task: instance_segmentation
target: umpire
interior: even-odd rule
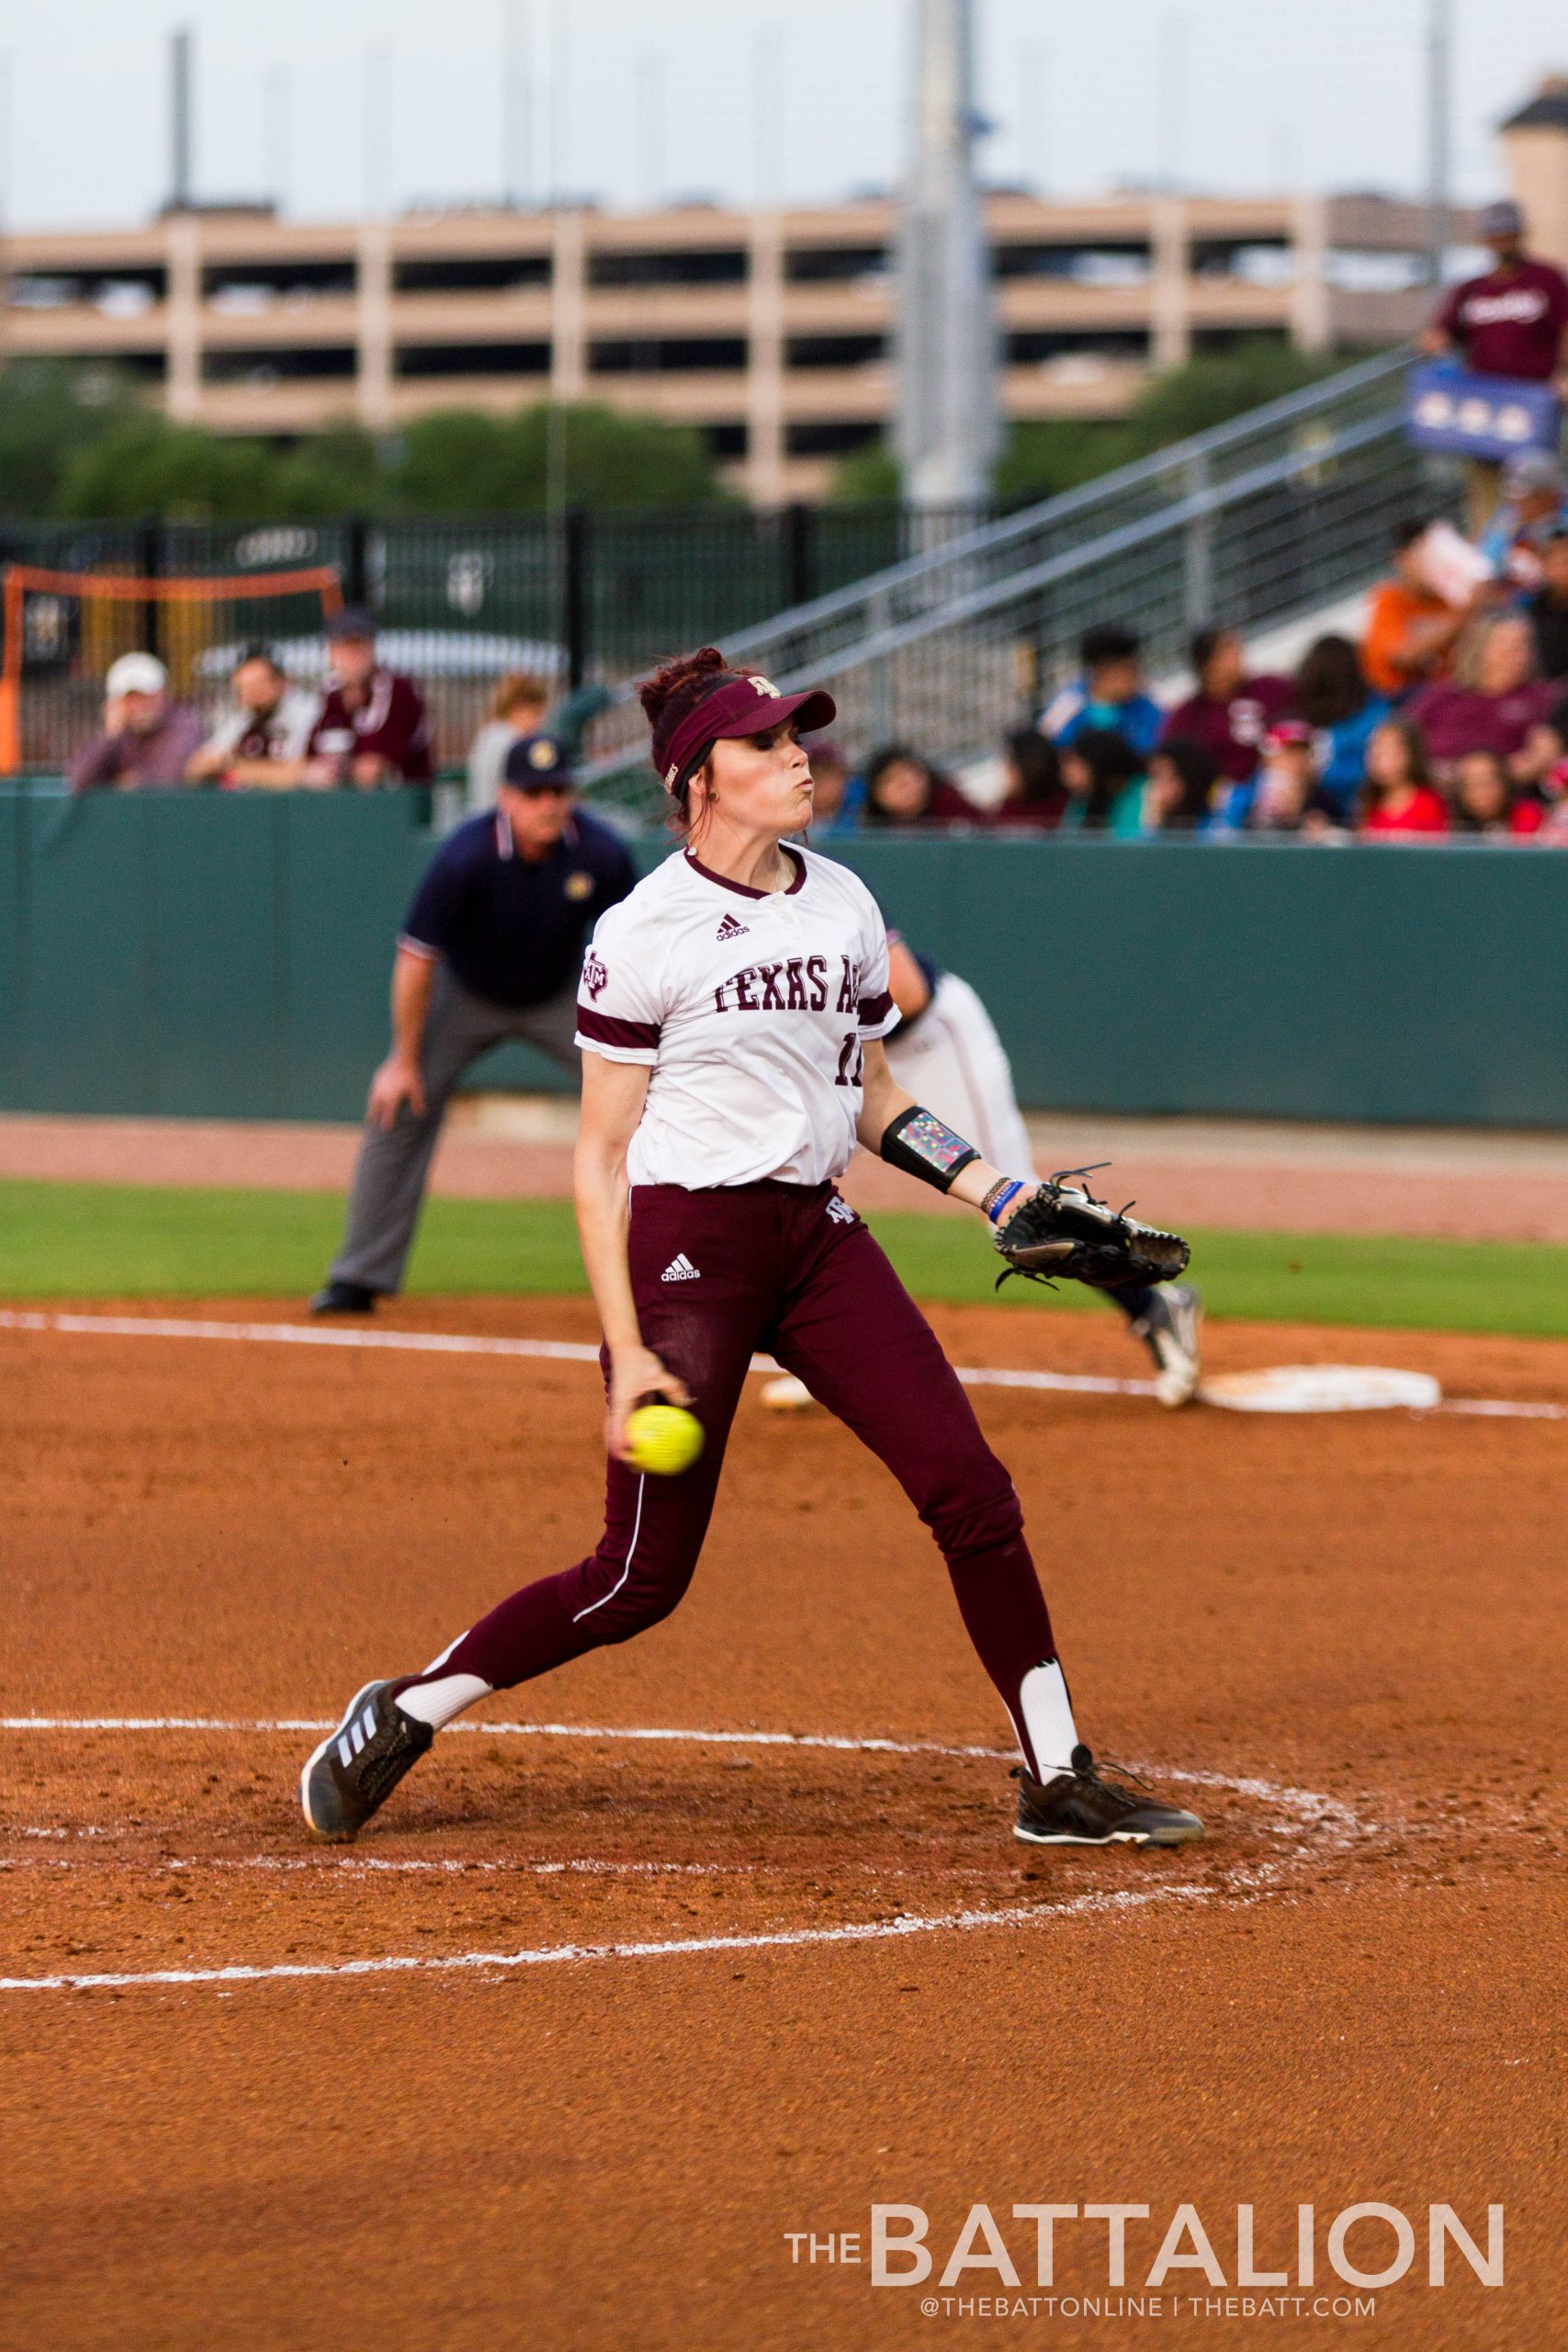
[[[318,1315],[372,1312],[378,1295],[399,1291],[447,1102],[458,1080],[478,1057],[509,1037],[527,1041],[576,1072],[576,993],[584,942],[600,914],[627,896],[637,878],[623,842],[606,825],[571,805],[572,775],[568,752],[556,735],[536,731],[510,746],[495,807],[460,825],[440,848],[423,876],[398,943],[391,989],[393,1047],[373,1077],[343,1245],[310,1307]]]

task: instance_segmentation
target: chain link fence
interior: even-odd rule
[[[926,560],[986,517],[972,506],[932,512],[892,505],[752,510],[738,506],[715,510],[256,524],[0,521],[0,561],[158,579],[178,575],[224,578],[321,564],[338,571],[346,600],[373,612],[388,662],[419,679],[431,707],[441,764],[458,763],[501,677],[533,671],[561,685],[593,678],[615,686],[689,646],[754,628],[771,615],[901,561]],[[51,651],[84,712],[96,707],[93,649],[65,628]],[[278,645],[290,674],[313,683],[322,669],[319,633]],[[151,600],[144,610],[144,642],[159,651],[160,615]]]

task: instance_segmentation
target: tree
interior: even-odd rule
[[[1348,362],[1340,355],[1307,353],[1265,337],[1249,337],[1226,353],[1200,356],[1184,366],[1157,376],[1140,391],[1129,410],[1126,425],[1129,456],[1138,458],[1211,429],[1263,404],[1306,387],[1341,370]]]
[[[54,509],[62,476],[76,455],[109,435],[136,413],[136,394],[131,381],[112,369],[72,366],[60,361],[22,361],[0,368],[0,513],[35,517]]]
[[[491,418],[467,409],[432,413],[410,424],[391,472],[391,493],[400,511],[423,514],[541,512],[552,503],[596,509],[667,508],[711,505],[727,500],[706,444],[696,430],[595,404],[536,405],[510,417]]]
[[[827,495],[830,503],[855,505],[897,503],[901,493],[899,464],[889,444],[880,440],[853,450],[839,460]]]
[[[325,520],[354,514],[377,514],[389,504],[389,490],[383,460],[373,435],[345,421],[303,439],[277,458],[271,481],[269,514],[280,520]]]
[[[72,453],[62,469],[54,511],[73,517],[110,518],[156,514],[172,521],[271,519],[275,512],[271,493],[277,460],[261,441],[220,436],[195,425],[175,424],[151,412],[126,419],[101,438]]]
[[[1126,461],[1126,428],[1112,423],[1068,419],[1017,421],[1010,428],[996,476],[996,497],[1004,507],[1014,507],[1061,494]]]
[[[1010,426],[993,484],[997,500],[1004,508],[1043,501],[1325,378],[1347,364],[1341,356],[1306,353],[1260,335],[1247,339],[1224,354],[1205,354],[1148,380],[1122,421],[1078,419],[1018,421]],[[829,495],[833,503],[893,503],[900,495],[897,462],[885,443],[846,457],[838,467]]]

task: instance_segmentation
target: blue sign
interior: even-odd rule
[[[1406,379],[1406,423],[1411,439],[1419,446],[1500,461],[1525,451],[1540,448],[1557,454],[1562,428],[1562,403],[1546,382],[1478,374],[1441,358],[1413,369]]]

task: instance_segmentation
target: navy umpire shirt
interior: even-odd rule
[[[563,837],[539,860],[530,863],[518,853],[505,815],[499,809],[466,820],[443,842],[423,876],[406,920],[400,941],[417,953],[439,955],[464,988],[495,1003],[514,1009],[536,1005],[576,985],[586,935],[600,914],[629,895],[637,878],[624,843],[607,825],[577,808],[570,813]]]

